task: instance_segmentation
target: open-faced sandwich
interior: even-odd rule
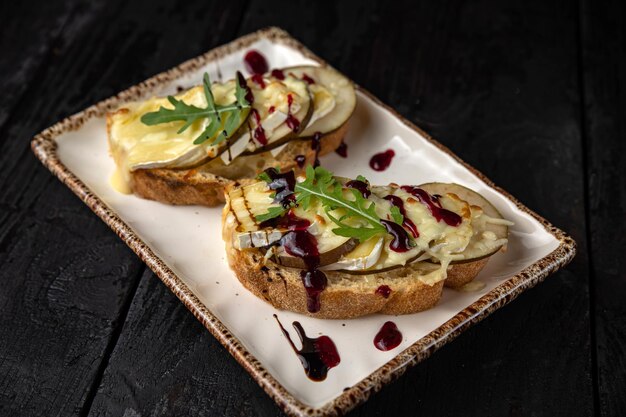
[[[363,177],[351,180],[338,177],[321,167],[307,166],[305,176],[298,176],[292,171],[280,172],[272,168],[263,172],[256,180],[227,185],[225,192],[226,204],[223,213],[223,236],[230,265],[243,285],[256,295],[278,308],[322,318],[351,318],[377,312],[388,314],[408,314],[430,308],[440,299],[444,284],[458,288],[473,280],[492,255],[506,247],[510,222],[504,220],[496,208],[478,193],[457,184],[430,183],[418,186],[402,185],[373,186]]]
[[[206,73],[203,84],[166,98],[156,97],[144,101],[128,103],[114,112],[107,114],[107,130],[110,151],[118,168],[112,180],[116,189],[143,197],[171,204],[195,204],[214,206],[224,202],[224,186],[234,180],[252,178],[269,167],[279,167],[283,170],[297,169],[316,162],[318,157],[334,150],[341,144],[356,103],[354,87],[350,81],[331,68],[304,66],[275,70],[265,74],[256,74],[246,80],[239,72],[235,79],[222,83],[211,83]]]

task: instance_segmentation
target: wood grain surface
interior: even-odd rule
[[[29,151],[30,137],[50,124],[120,90],[238,36],[269,25],[279,26],[422,128],[534,210],[574,236],[579,254],[569,266],[471,329],[353,411],[353,415],[573,416],[626,415],[626,329],[625,196],[626,45],[625,12],[620,2],[514,1],[481,0],[472,2],[430,1],[361,2],[259,1],[201,2],[66,0],[56,2],[2,3],[0,10],[6,24],[0,27],[0,256],[0,416],[152,416],[195,415],[282,416],[270,398],[168,290],[98,218],[37,162]]]

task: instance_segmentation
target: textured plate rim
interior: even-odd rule
[[[268,27],[241,37],[182,63],[178,66],[152,77],[59,122],[36,135],[31,142],[31,148],[43,164],[67,186],[127,244],[155,273],[279,406],[287,414],[297,416],[315,416],[344,414],[399,377],[410,367],[415,365],[427,358],[440,347],[453,340],[465,330],[489,315],[570,262],[576,253],[576,243],[571,237],[528,208],[473,167],[466,163],[447,148],[397,112],[361,87],[356,87],[377,105],[388,111],[405,125],[419,134],[509,200],[520,210],[530,215],[542,224],[546,231],[557,239],[559,244],[556,249],[495,288],[442,325],[417,341],[355,385],[346,390],[338,397],[318,409],[304,404],[287,391],[215,316],[200,301],[187,286],[133,231],[129,226],[60,161],[57,152],[56,137],[66,132],[79,129],[84,123],[93,118],[102,116],[122,103],[134,100],[159,87],[224,56],[240,50],[259,40],[264,39],[294,48],[305,56],[323,65],[329,65],[284,30],[276,27]]]

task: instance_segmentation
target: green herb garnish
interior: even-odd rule
[[[215,136],[221,128],[222,130],[210,144],[215,145],[220,143],[233,134],[250,112],[244,110],[251,109],[251,104],[246,98],[246,88],[240,84],[241,77],[237,77],[235,84],[235,93],[236,101],[232,104],[223,106],[216,104],[211,89],[209,75],[204,72],[203,81],[203,86],[207,104],[206,109],[187,104],[173,96],[167,96],[168,101],[175,107],[169,109],[161,106],[158,111],[144,114],[141,118],[141,122],[149,126],[176,121],[181,121],[185,122],[177,133],[181,133],[191,126],[195,121],[206,118],[210,121],[205,130],[194,140],[193,144],[200,144]]]
[[[314,168],[309,165],[306,170],[306,181],[296,184],[295,189],[297,194],[296,201],[306,211],[314,198],[318,199],[324,207],[329,218],[340,227],[331,230],[336,234],[341,236],[355,238],[362,242],[376,235],[387,233],[386,229],[382,224],[375,210],[375,204],[363,197],[360,191],[355,189],[349,189],[355,200],[348,199],[344,196],[342,184],[335,179],[332,173],[321,167]],[[369,227],[347,225],[345,220],[350,218],[357,218],[365,221]],[[330,210],[343,209],[347,212],[338,219],[331,215]]]
[[[399,208],[396,206],[392,206],[390,210],[391,216],[395,223],[396,223],[402,226],[403,225],[404,217],[401,213]]]
[[[270,207],[268,208],[268,212],[254,217],[259,222],[263,222],[274,218],[279,217],[285,213],[289,208],[284,208],[281,206],[273,206],[275,207]]]

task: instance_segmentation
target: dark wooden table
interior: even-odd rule
[[[229,0],[217,2],[100,0],[6,1],[0,7],[0,278],[0,416],[65,416],[282,415],[272,401],[140,260],[100,220],[34,158],[28,147],[32,136],[52,123],[135,83],[238,36],[271,24],[283,27],[325,59],[437,138],[496,182],[578,241],[578,255],[571,265],[470,330],[357,409],[352,415],[548,415],[626,415],[626,163],[626,14],[619,1],[486,0],[470,2],[443,1],[343,2]]]

